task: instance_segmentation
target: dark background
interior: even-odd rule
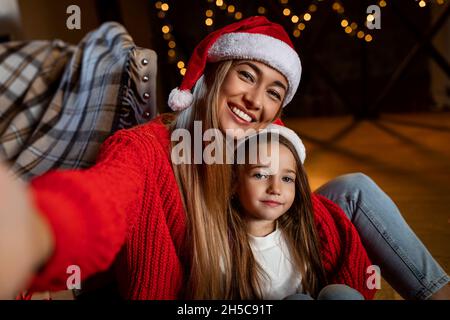
[[[186,63],[195,45],[209,32],[237,20],[235,15],[238,10],[243,18],[258,14],[258,7],[264,7],[268,18],[283,25],[289,33],[302,60],[303,72],[301,83],[296,96],[284,116],[333,116],[351,114],[358,118],[376,117],[380,112],[446,111],[450,108],[449,61],[450,52],[449,1],[445,0],[426,1],[426,7],[420,7],[418,1],[412,0],[385,1],[387,5],[381,8],[381,30],[369,30],[364,26],[367,5],[379,4],[379,1],[356,0],[350,1],[304,1],[268,0],[224,1],[226,6],[218,7],[215,0],[175,1],[162,1],[170,6],[161,17],[162,11],[156,1],[130,0],[78,0],[64,1],[41,0],[35,1],[19,0],[20,28],[15,38],[36,39],[49,39],[58,38],[75,44],[88,32],[105,21],[114,20],[123,23],[138,45],[154,49],[158,54],[158,103],[160,111],[168,111],[165,102],[170,90],[180,84],[182,77],[176,63],[181,60]],[[81,30],[69,30],[64,26],[67,18],[66,9],[69,4],[80,5],[82,26]],[[298,39],[292,35],[297,26],[290,21],[293,14],[301,17],[308,12],[311,4],[317,8]],[[346,34],[341,24],[342,19],[358,23],[357,30],[372,34],[373,39],[370,43],[360,39],[354,34]],[[168,44],[170,40],[176,41],[175,58],[168,57]],[[205,26],[205,11],[213,10],[213,26]],[[164,39],[161,29],[165,24],[170,27],[170,39]],[[340,13],[332,7],[338,2],[345,10]],[[281,12],[288,7],[292,13],[287,17]],[[236,8],[233,13],[228,12],[230,4]]]

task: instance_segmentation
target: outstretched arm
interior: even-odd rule
[[[0,223],[0,262],[3,266],[0,270],[0,296],[11,297],[26,286],[27,280],[32,278],[30,290],[58,290],[65,289],[68,276],[67,268],[74,265],[80,268],[82,279],[108,268],[121,247],[140,207],[145,176],[146,159],[143,144],[133,131],[121,130],[104,142],[96,165],[86,170],[71,170],[50,172],[33,180],[28,188],[7,177],[5,172],[0,176],[1,186],[7,192],[1,192]],[[38,266],[45,262],[41,269],[36,270]],[[32,276],[33,270],[37,273]]]

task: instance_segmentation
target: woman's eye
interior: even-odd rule
[[[252,82],[254,82],[254,78],[253,77],[249,72],[245,71],[240,71],[239,74],[243,76],[246,79]]]
[[[278,100],[281,100],[281,96],[278,92],[273,90],[269,90],[269,94]]]

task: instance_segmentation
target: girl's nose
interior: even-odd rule
[[[267,192],[270,194],[276,195],[280,195],[281,194],[281,190],[279,181],[275,177],[271,177],[270,180]]]

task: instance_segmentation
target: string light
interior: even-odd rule
[[[205,21],[205,24],[208,26],[212,26],[213,22],[213,19],[209,18],[208,17]]]
[[[224,0],[216,0],[216,6],[220,7],[224,4],[223,1]]]
[[[171,32],[172,28],[170,23],[164,23],[161,28],[163,38],[167,41],[167,44],[169,49],[167,52],[169,58],[169,62],[172,63],[178,60],[177,64],[180,74],[184,76],[186,69],[184,68],[184,61],[181,59],[176,59],[177,55],[176,49],[176,43],[175,38]],[[167,3],[158,0],[155,4],[155,8],[158,9],[157,15],[161,20],[166,18],[170,8]]]
[[[227,10],[229,13],[233,13],[235,10],[235,6],[231,5],[229,6],[228,6]]]
[[[207,12],[205,13],[206,17],[212,17],[213,15],[213,11],[209,9],[205,11]]]
[[[181,70],[180,68],[180,73],[183,77],[184,76],[186,72],[186,68],[182,68]]]
[[[161,10],[164,11],[168,11],[169,9],[169,5],[167,3],[163,3],[162,5],[161,3]]]
[[[314,0],[308,7],[307,11],[301,14],[293,14],[292,10],[287,5],[288,1],[279,0],[280,3],[284,5],[284,8],[282,9],[282,13],[286,18],[290,17],[290,21],[295,25],[292,33],[297,39],[303,33],[299,32],[305,30],[306,26],[306,22],[311,21],[312,17],[312,13],[316,12],[318,8],[317,3],[323,0]]]
[[[166,34],[170,32],[170,30],[169,26],[165,25],[162,27],[162,31],[165,35]]]
[[[380,1],[379,1],[378,5],[381,7],[386,7],[387,4],[386,1],[382,0]]]
[[[426,2],[422,0],[420,1],[419,2],[419,6],[423,8],[424,7],[426,6]]]
[[[238,20],[242,19],[242,13],[240,12],[236,12],[235,15],[235,19]]]
[[[364,39],[367,43],[373,40],[372,35],[368,34],[361,30],[358,30],[358,24],[353,21],[351,22],[344,14],[345,10],[344,6],[340,0],[335,0],[332,5],[333,11],[337,12],[341,17],[341,25],[344,29],[345,33],[351,36],[357,35],[357,38],[362,40]],[[375,20],[375,16],[372,14],[368,14],[366,18],[366,22],[371,22]],[[378,2],[380,6],[384,7],[388,4],[383,0],[381,0]]]
[[[258,14],[263,15],[266,13],[266,9],[265,8],[261,6],[262,7],[258,7]]]

